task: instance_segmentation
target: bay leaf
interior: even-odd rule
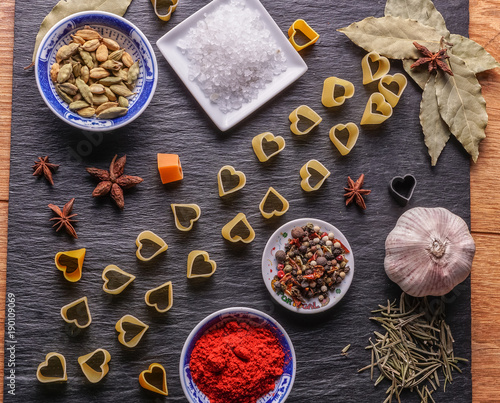
[[[442,118],[448,125],[452,133],[461,143],[467,152],[471,155],[474,162],[476,162],[479,154],[479,143],[485,136],[485,130],[488,120],[485,101],[481,93],[481,86],[478,81],[474,72],[468,68],[465,62],[455,55],[451,54],[449,62],[454,75],[452,76],[440,71],[436,75],[436,94],[440,113]]]
[[[422,99],[420,105],[420,112],[419,116],[424,136],[424,140],[431,158],[431,165],[435,166],[440,155],[451,135],[450,129],[446,123],[441,117],[439,110],[436,92],[436,74],[430,74],[428,80],[423,89]]]
[[[425,89],[424,88],[430,76],[430,73],[427,67],[427,65],[419,66],[415,68],[411,68],[411,65],[417,60],[411,59],[405,59],[402,61],[404,69],[413,80],[419,85],[421,89]]]
[[[468,68],[476,74],[493,68],[500,67],[500,64],[480,45],[476,42],[463,36],[455,34],[451,34],[449,41],[454,45],[450,48],[450,52],[455,55],[464,60]]]
[[[43,20],[38,33],[36,37],[34,50],[32,60],[34,63],[37,51],[43,38],[50,29],[59,21],[72,14],[83,11],[90,11],[92,10],[105,11],[123,16],[127,10],[132,0],[60,0],[47,16]]]
[[[369,17],[338,30],[346,35],[357,45],[369,52],[375,51],[386,57],[394,59],[417,59],[421,56],[413,44],[414,40],[424,46],[433,52],[439,51],[440,45],[441,35],[436,29],[422,24],[414,20],[410,20],[399,17],[388,16],[379,18]]]
[[[446,27],[446,24],[444,19],[440,12],[435,8],[434,3],[430,0],[387,0],[385,8],[385,16],[390,15],[403,18],[416,20],[424,25],[425,25],[435,28],[438,33],[447,40],[450,33]]]

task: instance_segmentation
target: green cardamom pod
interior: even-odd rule
[[[98,115],[105,110],[110,108],[118,106],[118,103],[114,102],[106,102],[98,106],[96,109],[96,115]]]
[[[99,95],[93,95],[93,101],[94,105],[99,105],[103,104],[107,102],[109,102],[109,100],[106,95],[102,94],[97,94]]]
[[[99,83],[108,87],[112,85],[120,84],[122,81],[120,77],[109,76],[99,80]]]
[[[76,77],[80,77],[81,73],[81,69],[82,67],[80,62],[76,62],[73,66],[73,75]]]
[[[110,101],[116,101],[117,99],[116,95],[111,91],[109,87],[105,87],[105,94],[109,100]]]
[[[110,88],[115,94],[119,96],[128,97],[134,95],[136,94],[134,93],[127,88],[126,86],[122,85],[111,85]]]
[[[60,84],[56,84],[56,86],[55,86],[57,94],[59,95],[64,102],[68,103],[68,104],[72,102],[72,98],[67,94],[63,91],[61,89],[59,85]]]
[[[57,77],[60,70],[60,66],[59,63],[55,63],[51,66],[50,75],[52,82],[56,83],[57,81]]]
[[[94,68],[94,63],[91,54],[80,48],[78,50],[81,57],[86,66],[90,69]]]
[[[120,61],[124,52],[124,49],[120,49],[115,51],[110,54],[109,53],[108,59],[111,60]]]
[[[81,30],[79,30],[74,34],[86,40],[98,39],[102,39],[102,38],[96,30],[91,28],[85,28]]]
[[[131,66],[130,67],[128,73],[128,78],[127,82],[130,84],[134,83],[137,79],[139,75],[140,70],[139,65],[139,61],[137,61]]]
[[[98,39],[94,39],[87,41],[82,45],[81,46],[82,49],[88,52],[92,52],[96,50],[99,46],[100,44],[100,40]]]
[[[122,96],[119,96],[118,101],[118,105],[121,107],[128,108],[129,104],[128,99]]]
[[[90,84],[90,89],[93,94],[99,94],[97,95],[104,94],[105,94],[105,88],[102,84],[98,84],[96,83],[91,85]]]
[[[91,107],[87,107],[85,108],[79,109],[77,112],[80,116],[88,118],[93,117],[95,114],[95,109]]]
[[[96,50],[96,57],[99,62],[103,62],[107,60],[108,58],[108,53],[109,55],[108,49],[105,44],[100,44],[98,48]]]
[[[72,56],[72,59],[77,62],[78,62],[82,65],[86,64],[83,61],[83,60],[79,54],[76,54]]]
[[[84,100],[86,101],[91,105],[93,105],[93,95],[89,87],[82,79],[78,78],[76,80],[76,85],[81,93]]]
[[[64,83],[59,85],[59,88],[67,94],[71,96],[75,96],[78,91],[78,87],[77,89],[76,85],[66,82]]]
[[[67,45],[64,45],[60,48],[59,49],[56,54],[56,60],[58,63],[62,61],[63,60],[67,59],[76,53],[79,47],[79,44],[75,43],[71,43]]]
[[[90,70],[90,78],[97,79],[101,79],[109,76],[110,74],[107,70],[101,67],[97,67]]]
[[[128,79],[128,68],[123,69],[123,68],[117,71],[112,71],[113,75],[114,75],[121,78],[122,80],[122,81],[126,82]]]
[[[128,108],[118,107],[112,107],[107,109],[106,109],[98,115],[98,118],[105,119],[113,119],[118,117],[123,116],[128,112]]]
[[[104,45],[106,45],[109,50],[114,51],[120,49],[120,45],[115,41],[111,39],[107,38],[103,38],[102,41]]]
[[[69,109],[74,111],[88,107],[89,107],[89,104],[86,102],[82,100],[78,100],[80,101],[75,101],[70,103],[69,105]]]
[[[126,67],[131,67],[133,64],[134,63],[132,58],[130,54],[125,51],[122,55],[122,61]]]
[[[89,74],[90,70],[89,70],[88,66],[84,65],[86,66],[82,66],[81,71],[80,77],[86,84],[89,80]]]
[[[57,81],[58,83],[62,83],[66,81],[70,78],[71,75],[73,70],[71,64],[64,64],[60,69],[57,76]]]
[[[85,42],[85,40],[81,37],[77,35],[71,35],[72,38],[74,43],[76,43],[80,45],[83,45]]]
[[[121,62],[114,60],[107,60],[101,64],[100,67],[105,69],[117,71],[121,69],[123,65]]]

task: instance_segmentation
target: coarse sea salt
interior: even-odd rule
[[[185,38],[178,41],[177,46],[189,61],[189,80],[196,82],[210,101],[218,105],[221,112],[226,113],[241,108],[243,104],[256,99],[260,90],[287,69],[285,56],[261,20],[258,12],[247,7],[244,0],[231,0],[227,3],[220,5],[214,12],[205,14],[205,18],[197,23],[196,27],[191,28]]]

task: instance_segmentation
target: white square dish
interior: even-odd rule
[[[273,81],[267,84],[265,88],[260,90],[256,99],[246,103],[239,109],[224,113],[219,109],[218,105],[210,101],[195,81],[189,80],[189,62],[186,56],[182,54],[181,49],[177,46],[179,41],[187,36],[190,28],[195,27],[198,22],[204,19],[205,14],[213,12],[222,4],[226,3],[230,0],[214,0],[186,19],[160,38],[156,43],[162,54],[207,114],[221,131],[226,131],[244,119],[295,81],[307,71],[307,66],[303,59],[293,47],[259,0],[245,0],[246,7],[258,12],[262,22],[269,31],[276,44],[280,47],[286,58],[287,70],[274,77]]]

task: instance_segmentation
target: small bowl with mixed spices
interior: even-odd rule
[[[126,19],[107,12],[92,11],[76,13],[60,21],[52,27],[42,40],[35,59],[35,73],[39,91],[47,105],[59,118],[75,127],[91,131],[109,131],[123,126],[134,120],[145,110],[152,98],[156,88],[158,72],[156,57],[150,43],[141,31]]]
[[[343,234],[334,226],[324,221],[317,219],[304,218],[288,222],[279,228],[270,238],[264,250],[262,260],[262,276],[268,290],[275,301],[282,306],[291,311],[303,314],[312,314],[322,312],[335,306],[345,295],[351,284],[354,272],[354,258],[351,247]]]
[[[240,307],[234,307],[218,311],[205,318],[192,330],[185,343],[181,354],[179,371],[182,387],[189,403],[237,403],[242,402],[281,403],[286,400],[293,386],[296,370],[296,358],[292,343],[282,326],[271,317],[255,309]]]

